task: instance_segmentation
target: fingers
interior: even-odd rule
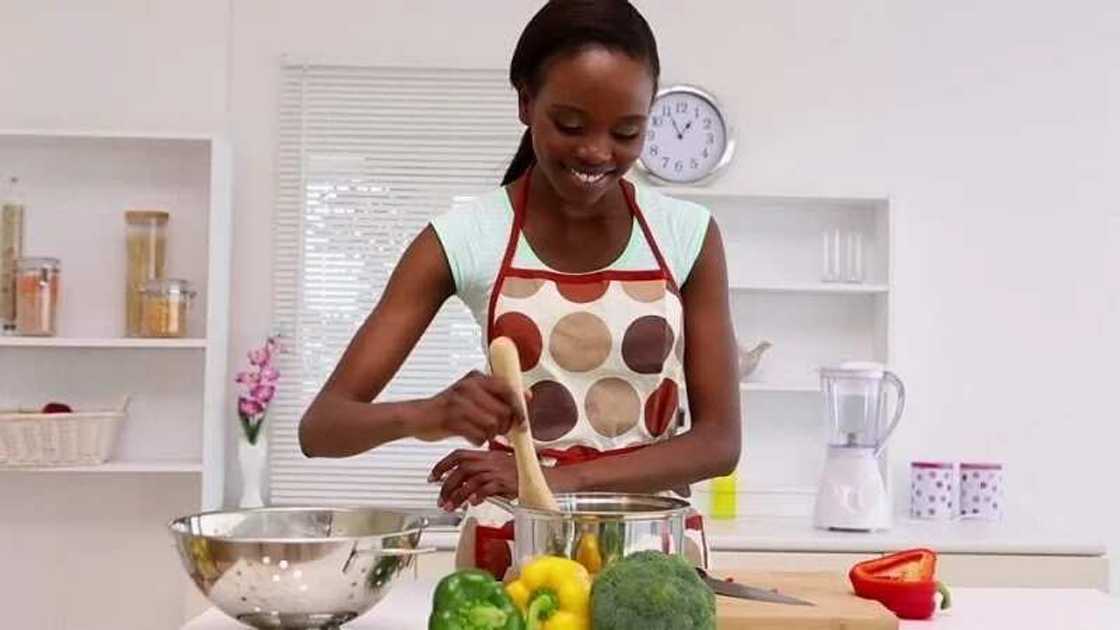
[[[507,416],[501,418],[503,435],[515,421],[519,422],[524,420],[521,410],[523,403],[527,403],[527,399],[518,401],[516,394],[507,382],[497,377],[491,376],[479,381],[489,394],[502,402]]]

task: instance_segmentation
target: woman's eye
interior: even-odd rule
[[[615,137],[620,140],[627,141],[633,140],[637,138],[641,135],[639,130],[625,129],[627,130],[623,130],[615,131],[614,134]]]
[[[572,135],[580,133],[582,129],[580,125],[576,124],[567,124],[560,122],[556,122],[555,124],[558,130],[562,133]]]

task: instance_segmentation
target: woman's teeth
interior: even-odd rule
[[[591,186],[597,184],[606,177],[607,172],[590,173],[581,171],[571,168],[567,169],[579,180],[586,185]]]

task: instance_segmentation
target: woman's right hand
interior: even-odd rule
[[[453,436],[461,436],[476,446],[481,446],[497,435],[505,435],[514,423],[523,421],[516,395],[511,387],[502,379],[476,371],[472,371],[430,400],[432,412],[425,414],[415,434],[418,439],[433,441]]]

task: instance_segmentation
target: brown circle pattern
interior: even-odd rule
[[[506,277],[502,283],[501,294],[508,297],[522,299],[533,296],[544,284],[544,279],[534,279],[514,277]]]
[[[612,346],[610,330],[605,322],[597,316],[584,310],[563,316],[553,328],[549,341],[549,349],[552,357],[559,367],[574,372],[585,372],[599,366],[607,359]]]
[[[585,409],[589,422],[598,433],[607,437],[615,437],[625,433],[637,425],[642,409],[641,401],[638,393],[630,383],[623,379],[615,377],[608,377],[595,382],[588,390],[585,401]]]
[[[592,302],[602,297],[606,292],[611,281],[603,280],[604,281],[586,282],[582,282],[556,283],[556,287],[561,296],[571,302],[580,304]]]
[[[555,381],[547,380],[536,383],[530,387],[531,397],[529,403],[530,424],[534,438],[544,441],[556,440],[562,437],[575,427],[578,419],[578,409],[573,396],[565,386]]]
[[[673,380],[665,379],[647,399],[645,405],[645,424],[650,434],[655,437],[660,437],[675,419],[679,404],[679,394],[677,385]]]
[[[649,280],[645,281],[628,281],[622,283],[622,290],[633,299],[639,302],[650,303],[663,299],[666,291],[664,280]]]
[[[638,318],[630,324],[625,333],[622,344],[622,357],[627,366],[632,370],[641,374],[655,374],[661,372],[664,362],[673,348],[674,340],[674,333],[665,318],[657,315],[649,315]]]
[[[505,336],[510,338],[518,349],[520,364],[523,372],[532,369],[539,361],[543,348],[543,341],[541,333],[537,326],[528,316],[516,311],[510,311],[497,318],[494,323],[494,338]]]

